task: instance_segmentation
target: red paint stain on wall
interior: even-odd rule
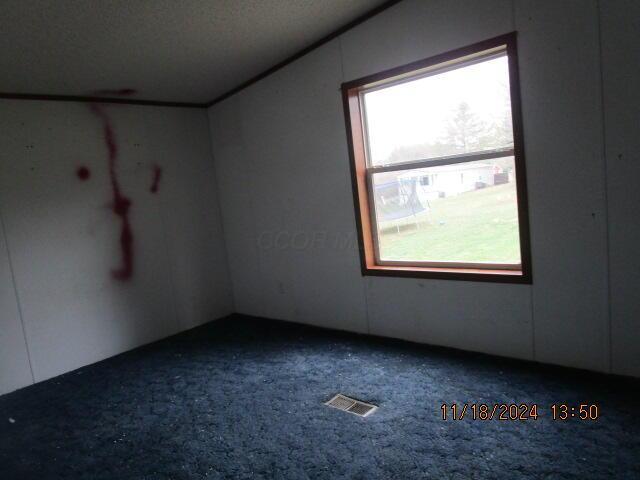
[[[152,193],[157,193],[159,189],[159,185],[162,174],[162,169],[159,165],[154,165],[153,168],[153,177],[151,186],[150,191]]]
[[[132,204],[131,200],[122,193],[117,174],[117,165],[118,149],[114,131],[111,121],[109,117],[102,106],[94,103],[91,107],[92,112],[101,120],[103,131],[104,140],[108,151],[108,169],[113,199],[111,206],[113,213],[120,218],[120,237],[121,259],[122,264],[120,268],[112,270],[112,275],[116,280],[125,281],[131,278],[133,274],[134,257],[133,256],[133,243],[134,239],[129,217],[130,209]]]
[[[81,166],[76,169],[76,173],[77,177],[82,181],[85,181],[89,179],[91,174],[90,170],[85,166]]]

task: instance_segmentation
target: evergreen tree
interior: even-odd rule
[[[445,143],[451,146],[458,152],[468,152],[480,149],[484,143],[489,132],[484,123],[471,110],[467,102],[461,102],[458,106],[452,119],[450,120],[445,138]]]

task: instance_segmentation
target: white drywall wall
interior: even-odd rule
[[[530,287],[521,285],[502,285],[462,282],[374,277],[365,280],[369,327],[371,333],[433,344],[444,345],[529,359],[533,358]],[[433,0],[429,1],[405,1],[341,37],[345,81],[418,60],[493,37],[513,30],[511,1],[507,0],[494,0],[485,2]],[[343,150],[340,166],[346,164],[346,173],[350,166]],[[335,125],[345,135],[343,122],[336,121]]]
[[[13,278],[9,255],[6,245],[2,219],[0,210],[0,339],[0,394],[29,384],[33,381],[24,333],[21,322],[19,308],[13,283]]]
[[[214,149],[219,160],[218,171],[225,231],[229,240],[229,256],[237,308],[240,312],[363,332],[367,332],[363,283],[360,276],[357,248],[353,234],[355,227],[348,169],[342,169],[346,147],[346,137],[341,127],[342,111],[338,89],[341,78],[339,43],[334,41],[219,106],[222,115],[211,114]]]
[[[596,1],[575,0],[558,2],[549,1],[533,2],[524,0],[515,2],[515,18],[518,37],[527,172],[528,178],[534,283],[532,289],[536,360],[597,370],[609,371],[609,346],[608,337],[606,216],[602,117],[599,54],[598,15]]]
[[[640,297],[638,290],[640,283],[640,189],[637,182],[640,177],[640,144],[638,135],[640,126],[640,91],[638,86],[640,77],[640,2],[632,0],[601,1],[601,19],[606,152],[609,232],[611,313],[612,327],[612,370],[617,373],[640,376]]]
[[[205,110],[107,104],[102,107],[111,118],[119,151],[117,172],[124,195],[132,199],[130,219],[134,237],[134,275],[129,281],[120,282],[111,277],[111,270],[120,266],[120,223],[110,207],[113,200],[108,172],[107,153],[102,122],[82,103],[1,100],[0,105],[0,205],[6,241],[0,244],[2,316],[0,394],[30,383],[29,362],[25,358],[26,338],[35,381],[40,381],[230,313],[232,305],[226,257],[220,221],[206,114]],[[155,163],[163,168],[157,194],[150,192]],[[91,170],[91,178],[81,182],[74,172],[83,164]],[[14,284],[6,265],[10,254]],[[19,299],[22,327],[15,296]],[[13,366],[5,369],[7,359]]]
[[[625,97],[603,107],[600,49],[600,12],[596,1],[444,0],[405,0],[209,110],[214,158],[218,178],[236,310],[240,312],[455,347],[596,370],[638,375],[638,330],[625,330],[637,314],[626,314],[632,303],[638,308],[630,287],[618,294],[614,336],[610,338],[607,222],[607,189],[603,111],[614,117],[623,106]],[[518,35],[533,262],[533,286],[417,279],[361,277],[355,242],[347,248],[333,248],[332,242],[310,241],[316,237],[355,239],[355,226],[345,129],[339,87],[345,81],[516,30]],[[625,57],[633,54],[633,21],[628,19],[625,30],[608,34],[609,49],[619,51],[609,62],[610,85],[605,68],[605,91],[616,90]],[[612,253],[619,243],[628,264],[612,265],[612,277],[620,283],[637,277],[637,254],[623,238],[623,226],[610,244]],[[619,144],[614,153],[631,151],[635,116],[628,114],[621,119],[620,133],[606,141]],[[634,194],[620,194],[608,210],[617,209],[628,224],[637,208]],[[630,191],[633,187],[631,152],[626,167],[609,178],[609,197],[613,181],[623,182]],[[624,16],[622,3],[604,9],[605,29],[616,30],[615,14]],[[625,331],[635,331],[633,338],[623,339]],[[635,368],[623,367],[636,358]],[[279,233],[280,243],[271,240]]]

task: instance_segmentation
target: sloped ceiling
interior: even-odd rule
[[[1,0],[0,5],[0,92],[57,95],[92,96],[111,96],[122,89],[134,98],[160,101],[207,103],[384,3],[380,0],[59,0]]]

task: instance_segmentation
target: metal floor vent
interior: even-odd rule
[[[346,396],[341,394],[337,394],[331,399],[325,403],[325,405],[363,417],[365,417],[375,412],[378,407]]]

